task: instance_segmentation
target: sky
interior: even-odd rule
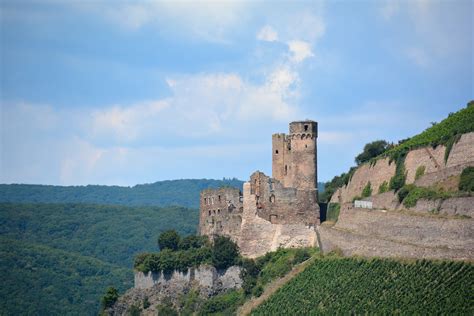
[[[309,119],[318,121],[318,181],[326,181],[350,168],[366,143],[380,139],[395,142],[416,134],[465,106],[473,97],[473,1],[212,1],[52,1],[1,0],[0,8],[0,183],[17,183],[71,185],[101,184],[112,185],[132,185],[170,179],[236,177],[245,181],[256,169],[271,175],[271,134],[288,132],[289,121]]]

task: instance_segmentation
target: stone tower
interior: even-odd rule
[[[272,135],[272,177],[280,181],[286,187],[290,187],[307,190],[317,190],[317,122],[309,120],[305,121],[300,121],[289,123],[289,135],[283,134],[276,134]]]

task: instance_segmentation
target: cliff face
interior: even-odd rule
[[[451,178],[459,175],[466,166],[474,166],[474,132],[462,134],[457,143],[453,145],[446,163],[444,158],[445,156],[446,146],[440,145],[435,148],[429,146],[410,151],[407,155],[404,164],[407,178],[406,179],[407,184],[414,183],[418,186],[430,186],[436,183],[447,181]],[[351,202],[355,196],[361,196],[364,187],[370,182],[374,194],[377,194],[380,186],[383,182],[389,183],[391,178],[395,175],[396,167],[395,162],[389,163],[389,158],[380,159],[373,165],[366,163],[357,168],[351,179],[347,185],[337,190],[331,198],[330,203],[344,203]],[[419,167],[425,167],[424,175],[415,181],[416,172]]]
[[[161,272],[157,273],[151,272],[146,273],[135,271],[135,283],[134,287],[121,296],[111,309],[106,310],[108,315],[127,315],[132,305],[137,305],[141,307],[145,297],[149,302],[151,306],[143,310],[141,315],[156,315],[157,312],[156,307],[166,301],[170,302],[175,305],[178,304],[180,297],[193,290],[197,292],[200,297],[205,298],[224,292],[228,290],[241,288],[243,280],[240,277],[241,268],[235,265],[224,270],[218,270],[211,266],[201,266],[196,268],[190,268],[185,272],[175,271],[166,274]]]

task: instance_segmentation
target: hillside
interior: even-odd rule
[[[130,187],[95,185],[79,186],[25,185],[27,184],[0,184],[0,202],[29,203],[78,203],[122,205],[131,206],[164,206],[177,205],[186,207],[199,208],[199,195],[201,190],[208,188],[217,188],[223,186],[232,186],[242,189],[243,182],[234,178],[234,179],[215,180],[211,179],[190,179],[161,181],[149,184],[142,184]]]
[[[97,314],[99,301],[107,286],[113,285],[121,290],[129,288],[133,282],[132,266],[135,253],[157,250],[156,241],[159,234],[164,230],[175,229],[183,234],[195,234],[198,221],[198,210],[181,207],[133,207],[75,204],[20,204],[0,203],[0,258],[0,270],[2,274],[2,288],[0,292],[1,312],[5,311],[7,315],[29,314],[68,314],[81,314],[85,310],[90,315]]]
[[[134,206],[165,206],[176,205],[193,208],[199,208],[199,197],[201,190],[209,188],[217,188],[223,186],[230,186],[242,189],[243,181],[235,179],[214,180],[212,179],[195,179],[173,180],[161,181],[149,184],[142,184],[130,187],[95,185],[79,186],[63,186],[41,185],[13,184],[0,184],[0,202],[25,203],[77,203],[100,204]],[[324,189],[324,183],[318,183],[318,187],[321,193]]]
[[[464,262],[438,261],[419,260],[415,261],[398,261],[386,259],[371,259],[327,257],[317,260],[273,295],[263,304],[251,313],[254,315],[314,315],[325,314],[329,315],[342,314],[456,314],[472,315],[474,311],[474,264]]]
[[[1,237],[0,242],[1,261],[0,270],[2,277],[2,285],[0,289],[0,310],[2,315],[96,315],[99,308],[99,299],[102,295],[105,288],[113,284],[123,291],[132,285],[133,272],[129,269],[110,264],[92,257],[82,256],[73,252],[69,252],[33,243],[14,240]]]

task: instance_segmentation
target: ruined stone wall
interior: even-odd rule
[[[141,311],[140,315],[148,316],[157,315],[157,306],[165,301],[170,302],[176,307],[181,304],[180,299],[184,294],[194,290],[203,298],[207,298],[213,295],[219,294],[231,289],[240,289],[243,281],[240,277],[240,267],[234,266],[224,270],[218,270],[211,266],[202,265],[196,268],[191,268],[184,272],[175,271],[168,274],[148,272],[150,273],[135,272],[135,286],[119,298],[112,308],[108,308],[105,312],[108,315],[129,315],[129,310],[132,305],[141,305],[146,297],[150,303],[150,307]]]
[[[240,190],[235,188],[229,188],[211,189],[203,190],[200,195],[200,218],[199,231],[201,235],[207,235],[211,237],[215,234],[228,236],[235,241],[237,241],[240,235],[243,209],[242,198]]]
[[[238,242],[241,254],[247,257],[253,258],[261,256],[270,251],[274,251],[281,247],[285,248],[308,247],[317,246],[317,240],[315,231],[313,226],[304,225],[304,222],[288,224],[276,224],[259,216],[257,207],[258,203],[256,194],[252,193],[251,183],[247,181],[244,185],[244,210],[242,218],[242,227],[241,236]]]
[[[319,207],[317,201],[317,194],[316,190],[301,190],[293,188],[286,188],[277,180],[271,178],[260,172],[256,172],[250,176],[250,193],[255,196],[256,201],[257,215],[263,219],[275,224],[296,224],[300,223],[309,226],[314,226],[320,223]]]

